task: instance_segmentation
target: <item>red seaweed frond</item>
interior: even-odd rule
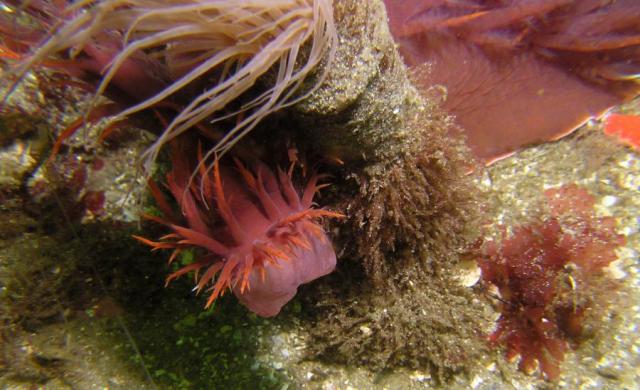
[[[491,344],[505,344],[508,359],[513,359],[520,355],[519,368],[523,371],[530,373],[534,371],[537,364],[545,377],[552,380],[558,378],[564,355],[580,336],[585,312],[597,297],[589,295],[602,279],[601,270],[616,259],[615,249],[624,243],[624,237],[615,233],[613,218],[595,218],[593,211],[594,199],[587,191],[574,184],[545,191],[551,216],[545,221],[515,228],[510,238],[504,235],[500,246],[493,242],[485,243],[480,264],[483,280],[496,286],[500,294],[499,318],[497,329],[490,337]]]

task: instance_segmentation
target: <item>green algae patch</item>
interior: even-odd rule
[[[122,250],[119,264],[112,268],[104,263],[97,263],[99,273],[110,280],[109,292],[123,308],[122,320],[124,327],[114,322],[112,332],[121,335],[123,358],[144,366],[157,386],[175,389],[208,388],[259,388],[263,389],[280,388],[286,381],[285,374],[255,360],[264,329],[270,325],[270,321],[259,318],[249,313],[231,297],[227,295],[208,310],[203,310],[205,296],[195,298],[190,279],[174,282],[169,288],[164,288],[164,280],[167,273],[166,253],[150,254],[147,248],[137,244],[129,236],[123,240],[114,240],[93,254],[109,257],[112,251]],[[179,261],[186,262],[191,261],[189,252],[185,252]],[[129,337],[134,341],[139,353],[132,347]]]
[[[160,305],[154,310],[132,311],[124,318],[141,351],[141,356],[132,353],[129,357],[137,363],[140,358],[148,368],[155,381],[174,389],[207,388],[247,388],[270,389],[280,388],[286,381],[286,375],[254,359],[259,348],[262,329],[269,322],[248,314],[232,297],[226,296],[211,309],[202,312],[201,302],[190,297],[190,288],[183,282],[179,287],[177,282],[172,288],[175,292],[167,292]]]
[[[0,250],[0,274],[2,285],[2,336],[16,341],[3,346],[3,356],[16,356],[1,364],[8,369],[0,378],[0,383],[22,383],[53,384],[61,381],[73,385],[93,377],[98,384],[106,374],[116,377],[127,377],[122,383],[143,383],[149,388],[189,389],[194,388],[280,388],[288,382],[285,374],[255,359],[264,329],[271,325],[270,321],[257,318],[227,296],[209,310],[203,311],[204,298],[196,300],[187,279],[164,289],[167,266],[164,254],[153,254],[130,237],[137,230],[128,225],[91,224],[76,227],[74,239],[68,239],[68,232],[58,235],[46,235],[38,232],[3,241]],[[29,334],[63,340],[68,336],[78,348],[71,356],[65,348],[51,350],[45,343],[27,350],[20,359],[12,351],[28,340]],[[108,371],[98,363],[82,363],[84,375],[76,374],[82,362],[91,360],[82,353],[107,355],[119,372]],[[45,359],[58,362],[54,369],[43,366]],[[22,377],[19,372],[34,372],[32,376]],[[89,347],[78,347],[79,339]],[[186,253],[182,261],[190,261]]]

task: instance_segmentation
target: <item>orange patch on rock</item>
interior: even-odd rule
[[[605,121],[604,133],[610,136],[614,136],[622,142],[636,149],[640,149],[640,116],[635,115],[609,114]]]

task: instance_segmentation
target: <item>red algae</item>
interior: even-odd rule
[[[616,234],[614,220],[610,218],[596,218],[593,213],[594,198],[585,190],[575,185],[566,185],[562,187],[544,191],[551,214],[546,220],[525,226],[516,227],[509,236],[504,233],[501,244],[491,241],[484,244],[480,266],[482,270],[482,281],[496,286],[499,292],[499,308],[500,316],[496,330],[489,336],[490,344],[506,346],[506,357],[510,360],[520,356],[519,369],[529,374],[538,366],[547,379],[553,380],[559,377],[561,364],[567,351],[580,341],[586,313],[593,305],[595,296],[590,295],[602,280],[602,269],[616,259],[615,249],[624,243],[623,236]]]
[[[184,154],[174,148],[172,162],[173,169],[167,176],[168,187],[182,210],[183,218],[177,218],[157,185],[150,182],[152,192],[164,217],[146,216],[147,218],[166,225],[174,231],[156,242],[140,237],[134,237],[155,249],[173,249],[169,263],[174,261],[179,253],[190,248],[205,249],[194,262],[169,275],[167,283],[194,270],[197,283],[195,289],[198,293],[207,288],[211,293],[205,307],[209,307],[226,289],[231,289],[241,303],[260,316],[268,317],[277,315],[285,304],[296,294],[298,286],[332,272],[336,264],[336,256],[330,241],[319,222],[323,217],[342,218],[341,214],[322,209],[313,209],[313,195],[323,186],[316,184],[321,177],[313,174],[301,194],[292,183],[292,168],[288,173],[280,170],[275,173],[262,163],[257,163],[251,171],[237,161],[235,168],[220,167],[217,161],[211,171],[199,166],[197,181],[190,181],[191,168],[184,163]],[[215,202],[216,207],[211,207],[210,202]]]
[[[104,190],[90,188],[89,180],[91,164],[73,156],[61,156],[55,166],[50,167],[46,170],[43,178],[37,178],[29,188],[28,192],[34,207],[47,208],[50,204],[55,204],[60,207],[70,222],[77,222],[86,216],[98,217],[104,214],[105,196]]]
[[[86,208],[86,210],[90,212],[95,215],[101,215],[104,211],[104,205],[106,200],[104,191],[87,191],[87,193],[83,196],[82,201]]]

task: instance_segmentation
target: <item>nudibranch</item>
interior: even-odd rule
[[[197,246],[205,251],[195,261],[168,276],[167,283],[194,270],[197,282],[195,290],[199,293],[209,285],[210,295],[206,304],[207,309],[227,289],[231,289],[241,303],[260,316],[269,317],[277,315],[285,304],[295,296],[298,286],[332,272],[336,265],[336,255],[331,242],[319,222],[324,218],[342,218],[343,214],[313,207],[313,195],[324,185],[318,185],[319,175],[313,175],[300,193],[292,183],[292,168],[287,172],[279,169],[275,173],[263,163],[258,163],[250,170],[237,160],[235,168],[222,167],[216,162],[211,170],[205,169],[201,163],[196,180],[190,182],[191,171],[182,158],[176,158],[174,152],[173,169],[167,176],[167,186],[181,208],[186,224],[179,222],[158,186],[151,181],[151,191],[164,218],[145,216],[150,219],[168,226],[174,231],[156,242],[140,237],[134,237],[154,249],[173,249],[169,264],[183,251]],[[214,201],[216,208],[209,203]]]

